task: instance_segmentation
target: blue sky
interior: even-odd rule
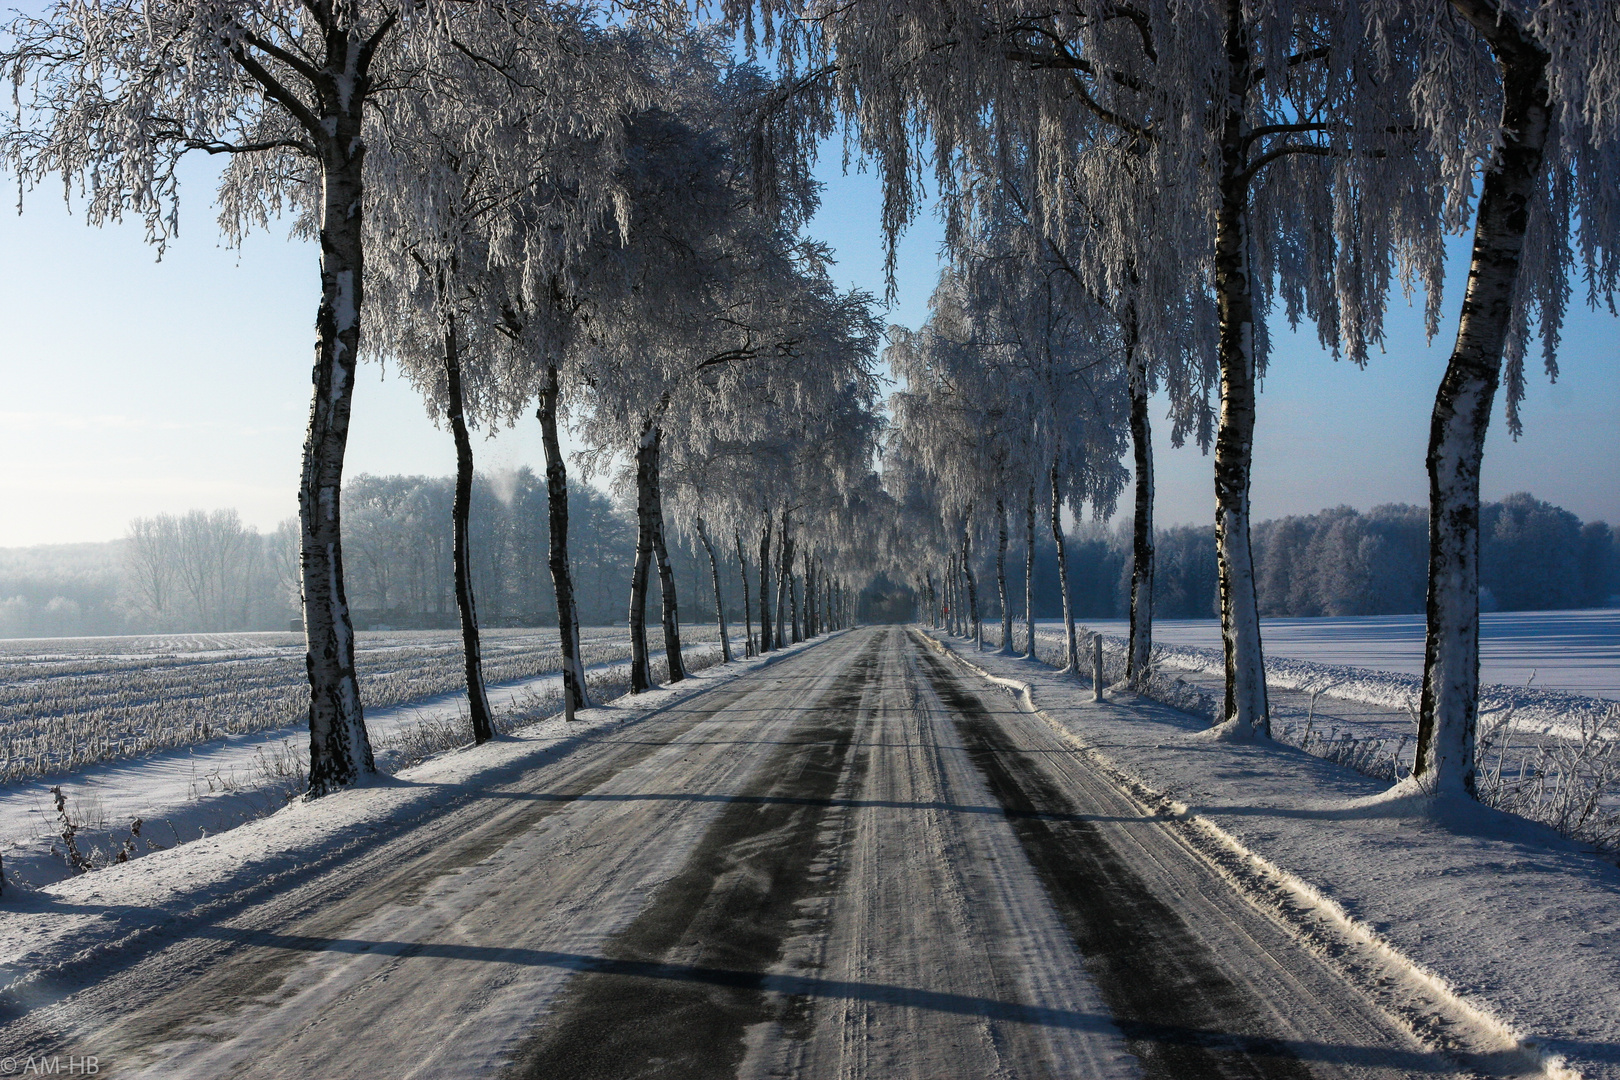
[[[5,396],[0,406],[0,547],[106,539],[122,535],[131,516],[233,506],[261,530],[292,514],[309,386],[316,277],[314,249],[275,233],[252,236],[240,251],[223,247],[213,223],[209,164],[200,161],[187,175],[181,237],[159,263],[138,225],[92,230],[65,211],[57,189],[32,192],[22,215],[0,214],[0,318]],[[1259,407],[1253,506],[1259,518],[1336,506],[1425,501],[1424,453],[1429,412],[1455,324],[1449,323],[1431,349],[1424,341],[1418,312],[1401,309],[1391,320],[1388,348],[1364,370],[1326,357],[1309,334],[1281,334]],[[1569,319],[1558,385],[1532,380],[1523,439],[1512,443],[1498,414],[1487,451],[1483,485],[1488,499],[1527,489],[1586,518],[1620,518],[1620,320],[1582,308]],[[448,474],[454,462],[448,433],[435,428],[407,384],[371,366],[357,385],[348,472]],[[841,175],[834,147],[820,172],[828,187],[812,232],[835,247],[838,279],[883,294],[878,185],[868,174]],[[1161,438],[1158,453],[1161,524],[1210,521],[1213,508],[1210,462],[1195,449],[1171,450]],[[938,225],[924,217],[902,242],[894,323],[919,324],[937,271]],[[477,446],[481,468],[509,468],[543,461],[536,424],[530,422]],[[1454,318],[1462,279],[1454,272],[1446,303]]]

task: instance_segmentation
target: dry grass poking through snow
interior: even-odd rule
[[[96,638],[0,642],[0,783],[47,775],[248,732],[300,725],[308,707],[301,634],[226,634],[129,638]],[[358,635],[357,664],[366,708],[379,709],[454,692],[464,687],[459,633],[455,631],[365,632]],[[555,631],[491,630],[484,633],[485,679],[492,685],[545,675],[560,669]],[[627,632],[616,628],[584,630],[581,657],[586,666],[624,661],[629,655]],[[715,635],[695,626],[683,631],[699,643]]]

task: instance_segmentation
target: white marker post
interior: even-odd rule
[[[1103,639],[1101,633],[1094,633],[1092,639],[1092,660],[1093,698],[1094,702],[1100,702],[1104,700],[1103,689]]]

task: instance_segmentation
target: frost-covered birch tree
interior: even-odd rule
[[[310,791],[319,795],[374,770],[354,669],[352,626],[343,589],[339,491],[359,345],[363,284],[363,205],[368,114],[377,96],[402,88],[410,68],[398,62],[411,42],[434,38],[443,5],[429,4],[408,13],[387,4],[221,2],[201,5],[118,0],[94,5],[61,2],[39,17],[21,16],[7,28],[11,43],[0,58],[22,104],[5,141],[6,158],[27,184],[60,174],[93,225],[134,213],[144,219],[149,238],[161,247],[177,227],[177,162],[191,150],[231,155],[220,194],[222,224],[230,234],[260,223],[291,201],[304,207],[320,243],[320,297],[316,319],[314,389],[299,490],[311,737]]]
[[[802,374],[820,369],[820,379],[863,367],[871,351],[866,298],[836,293],[825,273],[825,249],[797,238],[794,230],[812,205],[813,190],[806,177],[777,187],[792,197],[761,208],[746,156],[737,147],[738,121],[763,86],[751,69],[709,65],[710,79],[688,84],[665,108],[638,116],[633,124],[624,244],[617,257],[621,278],[631,284],[595,309],[581,345],[581,377],[589,388],[590,410],[581,427],[596,468],[620,454],[631,462],[638,517],[638,549],[631,596],[632,686],[639,691],[650,685],[643,615],[652,564],[656,561],[662,586],[665,644],[672,682],[682,677],[675,585],[665,549],[660,465],[667,433],[689,427],[734,439],[746,438],[752,402],[773,402],[786,417],[800,400]],[[784,514],[774,528],[791,545],[789,525]],[[761,555],[762,578],[771,564],[767,553]],[[761,608],[769,605],[768,588],[762,588]],[[779,543],[779,556],[792,550]]]
[[[1527,3],[1510,0],[1452,0],[1448,5],[1371,4],[1376,17],[1409,21],[1423,36],[1422,75],[1413,93],[1419,120],[1445,179],[1444,225],[1465,232],[1473,208],[1472,246],[1456,338],[1434,403],[1426,461],[1431,491],[1425,667],[1415,775],[1427,789],[1446,795],[1473,796],[1479,675],[1478,663],[1480,472],[1485,440],[1498,388],[1505,378],[1507,424],[1512,435],[1520,433],[1519,405],[1525,391],[1525,360],[1533,335],[1541,339],[1543,369],[1556,379],[1559,337],[1572,279],[1578,272],[1592,304],[1604,299],[1612,312],[1620,267],[1620,185],[1620,23],[1611,4],[1579,0]],[[1431,251],[1424,271],[1436,278],[1443,267]],[[1429,333],[1437,330],[1437,313],[1431,303]]]
[[[474,740],[483,743],[495,734],[483,681],[472,571],[469,518],[474,469],[469,428],[515,422],[536,395],[535,349],[562,344],[556,332],[549,342],[535,340],[543,329],[562,330],[557,319],[522,319],[526,305],[508,290],[521,279],[554,281],[569,276],[613,218],[624,145],[624,121],[647,97],[635,35],[595,29],[576,11],[532,12],[506,36],[486,34],[482,52],[466,44],[434,54],[421,93],[397,96],[381,106],[382,121],[373,147],[368,222],[370,304],[365,325],[371,349],[393,359],[452,430],[457,463],[452,516],[452,561]],[[558,603],[566,714],[571,718],[583,687],[572,603]],[[571,601],[567,581],[553,583]]]
[[[1127,444],[1125,370],[1117,361],[1118,336],[1111,333],[1107,315],[1048,260],[1036,264],[1020,263],[1025,272],[990,276],[948,271],[933,295],[931,320],[918,332],[891,331],[890,363],[907,387],[893,398],[897,437],[906,456],[917,461],[938,486],[942,513],[964,524],[949,580],[960,577],[970,619],[976,605],[968,519],[974,507],[995,506],[998,589],[1002,597],[1004,633],[1011,635],[1005,568],[1005,507],[1016,498],[1026,499],[1027,550],[1033,546],[1033,510],[1038,490],[1050,493],[1049,520],[1058,553],[1069,671],[1081,671],[1068,586],[1061,509],[1091,503],[1102,517],[1110,515],[1125,480],[1121,458]]]

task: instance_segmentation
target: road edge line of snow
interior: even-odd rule
[[[1445,1021],[1464,1023],[1482,1033],[1550,1080],[1583,1080],[1582,1074],[1568,1065],[1563,1057],[1545,1050],[1537,1038],[1523,1034],[1492,1011],[1459,993],[1447,979],[1411,958],[1308,881],[1272,862],[1210,819],[1155,788],[1075,734],[1036,703],[1032,683],[993,674],[924,630],[918,635],[946,657],[1012,696],[1024,711],[1041,719],[1064,741],[1086,755],[1147,812],[1160,807],[1171,819],[1194,828],[1229,854],[1227,859],[1214,858],[1205,845],[1184,837],[1193,851],[1253,906],[1287,930],[1359,988],[1361,992],[1424,1043],[1435,1043],[1434,1032],[1412,1022],[1438,1010]],[[1280,889],[1308,914],[1319,917],[1315,932],[1321,934],[1324,922],[1355,952],[1369,952],[1432,1004],[1430,1009],[1393,1003],[1363,969],[1314,946],[1305,927],[1275,900]]]

